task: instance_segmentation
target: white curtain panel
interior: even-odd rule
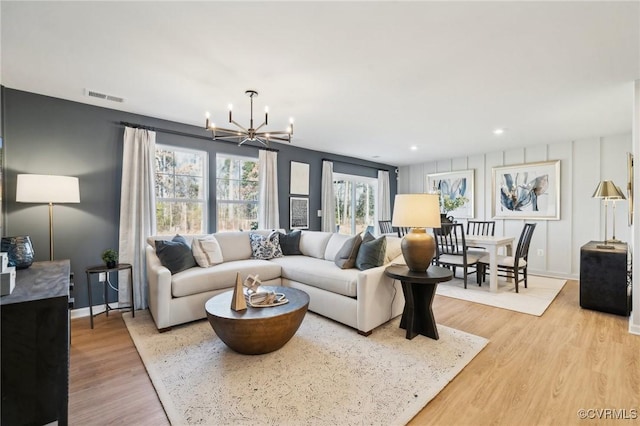
[[[333,182],[333,162],[327,161],[323,161],[321,191],[321,207],[322,217],[321,230],[325,232],[336,232],[335,215],[335,200]]]
[[[378,174],[377,209],[378,220],[391,220],[390,194],[389,171],[378,170]]]
[[[152,131],[126,127],[124,133],[123,156],[119,240],[119,263],[132,263],[133,271],[133,283],[129,282],[128,271],[122,271],[119,275],[119,304],[130,305],[130,287],[132,284],[136,310],[148,307],[148,292],[146,276],[145,253],[146,237],[156,234],[155,198],[154,179],[155,144],[156,134]]]
[[[263,150],[259,150],[259,209],[258,213],[259,229],[280,229],[279,211],[277,165],[277,152]]]

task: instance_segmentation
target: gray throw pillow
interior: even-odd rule
[[[283,255],[303,255],[299,248],[299,246],[301,235],[301,230],[295,230],[287,234],[279,233],[279,241],[281,250]]]
[[[356,258],[355,266],[360,270],[364,270],[382,266],[384,263],[386,248],[386,237],[384,236],[377,239],[370,240],[365,242],[367,236],[366,234],[358,251],[358,254]]]
[[[361,243],[362,243],[362,239],[360,235],[356,235],[346,240],[342,247],[337,253],[334,261],[336,265],[342,269],[349,269],[354,267]]]
[[[171,241],[163,240],[156,240],[155,243],[156,253],[162,264],[164,266],[170,270],[171,274],[175,274],[198,265],[197,264],[193,256],[191,248],[184,237],[177,234]]]

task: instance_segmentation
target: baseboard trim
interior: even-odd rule
[[[640,325],[634,323],[634,312],[632,311],[630,315],[629,322],[629,333],[631,334],[640,335]]]
[[[83,308],[74,309],[70,311],[70,317],[71,319],[87,317],[90,315],[90,310],[88,306]],[[93,306],[93,312],[94,316],[98,314],[102,313],[106,310],[104,305]],[[120,303],[116,302],[111,302],[109,305],[114,309],[118,309]]]

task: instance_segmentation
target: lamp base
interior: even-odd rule
[[[435,242],[433,237],[427,233],[425,228],[413,228],[410,232],[403,237],[401,244],[401,249],[406,263],[411,272],[425,272],[431,264],[433,258],[435,253]]]

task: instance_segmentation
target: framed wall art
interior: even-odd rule
[[[519,219],[560,220],[560,160],[551,161],[496,167],[492,171],[492,214],[495,219]]]
[[[290,195],[309,195],[309,164],[291,161],[290,168]]]
[[[427,192],[432,193],[438,193],[440,196],[440,206],[441,212],[458,218],[474,218],[474,170],[465,170],[461,171],[440,173],[427,175]]]
[[[300,197],[290,197],[290,229],[309,229],[309,199]]]

